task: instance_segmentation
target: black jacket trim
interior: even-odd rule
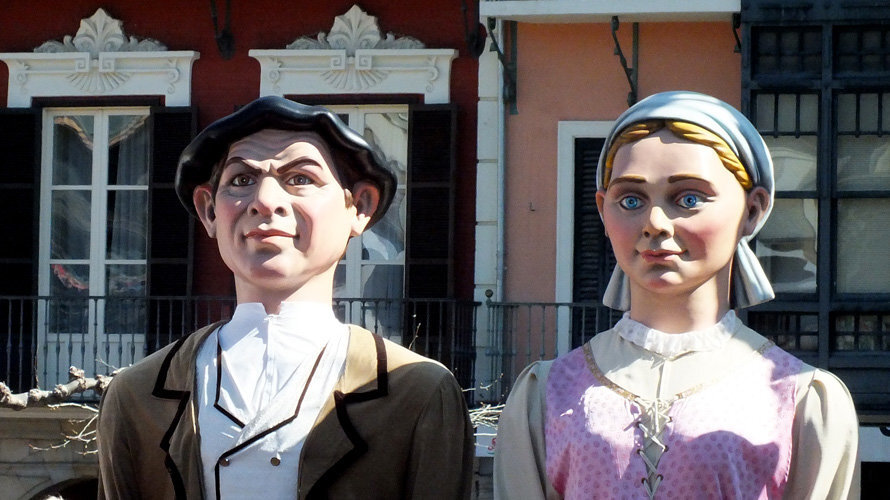
[[[213,406],[225,416],[238,426],[243,429],[245,424],[225,408],[220,405],[219,402],[221,390],[222,366],[222,352],[221,345],[217,337],[217,350],[216,354],[217,372],[215,393],[215,397]]]
[[[179,400],[178,408],[169,428],[168,428],[161,441],[160,446],[165,453],[164,463],[172,482],[176,499],[186,499],[186,491],[184,481],[169,451],[171,439],[186,409],[191,392],[165,389],[167,374],[172,360],[189,336],[185,336],[178,340],[162,362],[152,395],[156,397],[166,399]]]
[[[335,408],[338,420],[345,434],[353,445],[353,449],[348,452],[321,476],[307,495],[307,499],[327,498],[326,491],[330,486],[350,465],[367,452],[368,448],[367,442],[362,439],[350,418],[347,409],[347,405],[376,399],[388,395],[388,379],[386,351],[383,339],[376,334],[372,334],[374,339],[377,356],[377,388],[365,392],[344,394],[340,391],[334,391]]]

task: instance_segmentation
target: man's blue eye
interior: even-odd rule
[[[700,204],[702,200],[700,196],[693,194],[686,194],[681,197],[679,203],[682,207],[687,208],[694,208]]]
[[[635,196],[626,196],[619,201],[619,203],[622,207],[626,209],[633,210],[639,208],[641,204],[641,200]]]

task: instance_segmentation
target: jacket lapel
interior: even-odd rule
[[[388,394],[388,378],[386,352],[382,338],[358,327],[350,326],[350,337],[343,374],[323,406],[314,426],[307,437],[301,456],[299,498],[310,498],[323,491],[349,466],[367,451],[367,444],[356,428],[355,422],[360,420],[353,405],[384,397]]]
[[[166,453],[165,464],[174,488],[176,499],[202,498],[202,493],[200,452],[197,436],[198,431],[196,409],[193,393],[195,389],[195,361],[198,350],[206,337],[222,323],[215,323],[179,340],[166,355],[159,370],[152,395],[175,404],[176,409],[158,446]]]

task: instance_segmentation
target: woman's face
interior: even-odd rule
[[[597,192],[597,204],[618,263],[630,280],[632,300],[641,293],[680,294],[712,288],[716,297],[728,299],[728,286],[732,260],[739,239],[753,230],[761,213],[750,214],[748,195],[710,147],[675,137],[670,131],[664,129],[645,138],[621,147],[616,153],[608,189]]]

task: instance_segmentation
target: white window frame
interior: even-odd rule
[[[579,138],[606,138],[615,121],[559,121],[558,125],[557,148],[557,191],[556,224],[555,299],[559,304],[573,301],[574,246],[575,174],[575,140]],[[564,354],[571,350],[570,312],[568,308],[559,308],[557,323],[557,353]]]
[[[405,262],[403,253],[398,260],[362,260],[362,242],[363,234],[350,241],[343,259],[346,266],[345,293],[344,298],[363,298],[362,289],[362,266],[367,265],[400,265],[404,271]],[[349,127],[361,134],[364,127],[364,115],[379,113],[409,113],[409,106],[405,104],[399,105],[394,105],[338,105],[326,106],[333,112],[342,115],[348,115]],[[404,201],[408,186],[400,183],[397,187],[397,199],[400,192]],[[400,296],[392,299],[400,299],[405,297],[404,280]],[[405,213],[401,214],[403,226],[407,230],[405,217]],[[405,237],[406,241],[401,242],[407,246],[407,231]]]
[[[109,187],[107,179],[109,162],[108,149],[108,118],[115,115],[150,115],[150,108],[135,107],[45,108],[42,115],[38,272],[38,294],[42,297],[50,297],[52,275],[49,271],[51,264],[88,265],[90,269],[88,297],[105,297],[106,266],[115,264],[148,266],[148,255],[143,259],[106,259],[107,198]],[[50,253],[52,206],[52,194],[56,191],[74,190],[74,185],[52,185],[54,133],[53,120],[55,116],[95,116],[90,196],[90,253],[88,259],[52,259]],[[89,303],[87,332],[47,332],[47,303],[41,299],[38,309],[38,346],[59,343],[62,355],[67,360],[66,351],[71,353],[71,362],[80,362],[84,368],[100,361],[87,358],[92,353],[105,352],[98,345],[99,341],[114,345],[109,349],[110,353],[121,353],[121,359],[102,360],[115,366],[127,366],[141,357],[144,350],[145,332],[118,332],[124,335],[105,336],[104,299],[98,299],[96,304]],[[49,358],[55,354],[46,351],[43,378],[45,383],[64,383],[66,375],[48,371],[57,364]],[[112,190],[149,191],[147,182],[144,186],[115,186]],[[83,349],[83,359],[77,359],[76,353]],[[77,185],[78,190],[82,190],[83,185]],[[46,380],[54,376],[58,380]]]

